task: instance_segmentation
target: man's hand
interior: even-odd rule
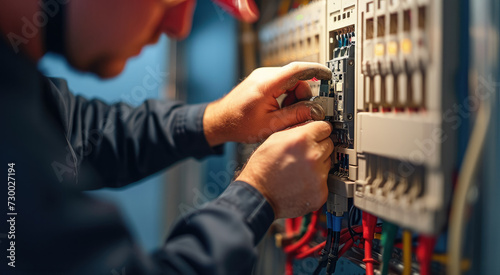
[[[253,186],[262,193],[273,207],[276,218],[287,218],[300,216],[320,208],[326,201],[328,192],[327,185],[327,178],[331,165],[330,156],[334,148],[333,142],[329,137],[332,130],[331,124],[321,121],[317,121],[272,134],[254,153],[236,180],[244,181]]]
[[[230,141],[246,143],[256,143],[266,138],[273,133],[304,122],[310,120],[324,120],[324,110],[316,103],[305,101],[290,105],[298,100],[308,99],[312,96],[311,89],[306,81],[315,78],[323,80],[331,79],[332,73],[326,66],[317,63],[299,62],[294,62],[282,67],[260,68],[255,70],[241,83],[227,95],[221,99],[208,105],[203,118],[204,132],[209,145],[214,146]],[[288,107],[280,108],[276,98],[285,93],[288,94],[283,105]]]

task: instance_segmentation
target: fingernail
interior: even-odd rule
[[[318,121],[326,119],[325,118],[325,112],[321,105],[312,102],[310,109],[311,111],[311,116],[312,120]]]
[[[332,77],[332,70],[331,72],[328,68],[328,70],[321,70],[321,79],[330,80]]]

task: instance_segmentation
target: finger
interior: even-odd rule
[[[328,159],[325,159],[323,165],[324,163],[324,168],[323,168],[326,174],[326,178],[328,178],[328,174],[332,167],[332,160],[330,158],[326,158]]]
[[[278,110],[271,113],[270,123],[272,127],[275,131],[279,131],[284,129],[307,121],[312,119],[315,120],[323,120],[325,117],[325,113],[321,106],[315,102],[309,101],[302,101],[287,107]]]
[[[329,160],[332,153],[333,153],[334,147],[333,141],[328,137],[329,138],[327,138],[323,140],[318,143],[318,149],[320,150],[321,156],[320,158],[322,161]]]
[[[313,140],[319,142],[329,137],[333,129],[333,127],[329,122],[323,121],[314,121],[316,122],[312,122],[300,127],[295,128],[297,129],[301,128],[300,129],[312,135]]]
[[[281,105],[282,108],[289,106],[297,102],[298,101],[297,99],[294,91],[289,91],[286,93],[287,95],[283,101]]]
[[[310,86],[308,82],[304,81],[299,81],[294,88],[286,92],[287,96],[284,100],[282,104],[282,108],[283,107],[289,106],[298,101],[309,100],[312,96],[312,91]]]
[[[274,84],[274,88],[280,90],[285,91],[294,88],[297,83],[302,80],[311,80],[312,78],[316,78],[320,80],[327,80],[331,79],[332,75],[331,70],[327,67],[323,65],[318,63],[304,62],[293,62],[281,68],[276,77],[278,81]]]
[[[310,99],[313,95],[312,96],[312,91],[310,86],[308,82],[304,81],[299,81],[296,86],[292,91],[295,95],[295,96],[299,101],[302,100]]]
[[[331,169],[332,165],[332,161],[331,157],[328,157],[324,162],[328,169],[328,171]]]
[[[313,122],[313,120],[308,120],[308,121],[294,125],[287,128],[282,131],[287,131],[295,128],[298,127],[305,125],[309,123]]]

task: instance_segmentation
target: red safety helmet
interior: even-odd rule
[[[240,20],[251,23],[256,21],[259,17],[259,11],[257,6],[253,0],[211,0],[218,5],[224,10]]]

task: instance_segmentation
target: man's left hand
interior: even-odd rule
[[[305,81],[315,78],[321,80],[330,80],[332,75],[331,70],[325,66],[317,63],[301,62],[294,62],[282,67],[270,67],[256,69],[242,82],[226,96],[219,100],[211,103],[206,108],[203,121],[205,136],[210,146],[215,146],[230,141],[245,143],[253,143],[261,141],[273,133],[310,120],[323,120],[325,115],[323,109],[316,103],[308,101],[300,101],[312,97],[310,85]],[[287,93],[282,109],[276,99],[284,93]]]

